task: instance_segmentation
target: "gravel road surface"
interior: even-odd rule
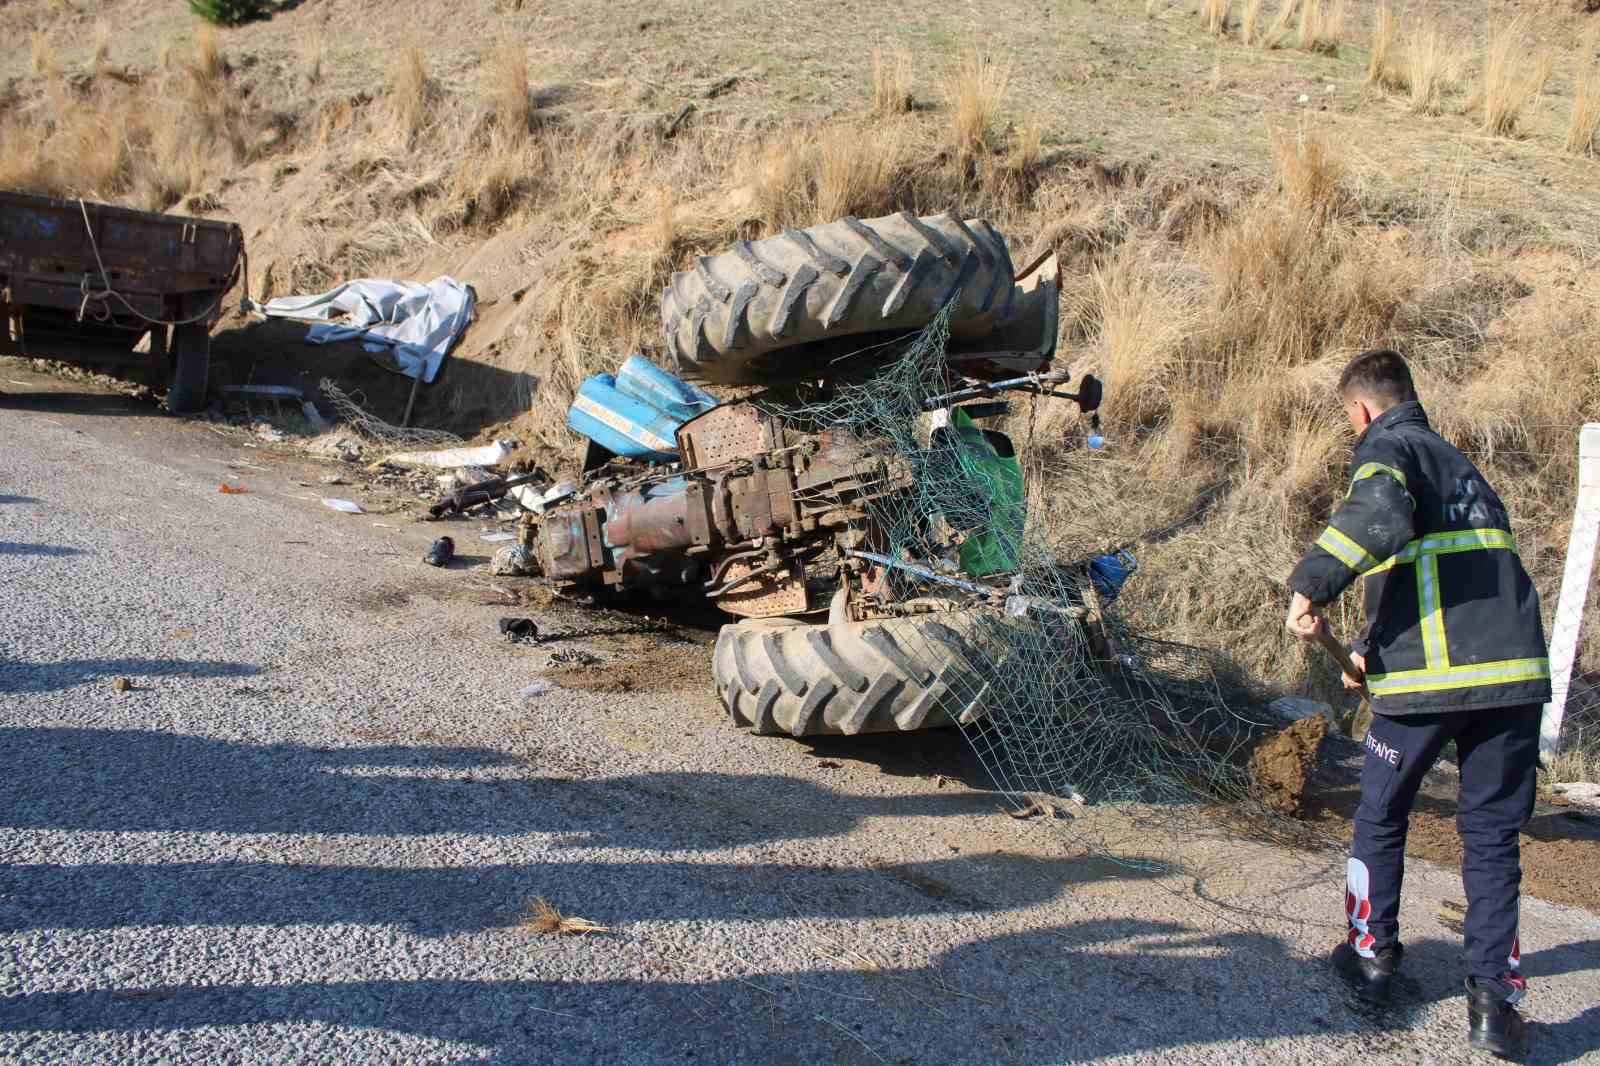
[[[316,502],[325,489],[314,466],[7,363],[0,368],[0,678],[0,1060],[19,1062],[214,1063],[923,1063],[1463,1061],[1456,874],[1418,863],[1407,876],[1407,977],[1401,1003],[1378,1017],[1352,1009],[1320,961],[1341,931],[1341,858],[1210,836],[1183,843],[1184,870],[1159,876],[1083,854],[1049,824],[1010,819],[949,734],[813,744],[749,737],[728,726],[708,689],[672,681],[605,696],[558,686],[531,700],[518,693],[546,667],[550,650],[504,644],[483,571],[434,571],[417,560],[437,529],[400,514],[339,515]],[[1522,920],[1536,1063],[1600,1061],[1600,918],[1529,898]],[[589,936],[542,936],[517,926],[533,896],[610,928]],[[539,613],[541,628],[559,633],[594,619],[568,606]],[[600,635],[576,644],[604,657],[644,653]],[[488,556],[470,522],[451,530],[469,555]],[[666,659],[705,659],[703,641],[669,645]]]

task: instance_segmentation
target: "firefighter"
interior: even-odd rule
[[[1366,998],[1383,1001],[1402,957],[1398,918],[1408,817],[1421,781],[1449,741],[1455,741],[1460,773],[1457,825],[1465,850],[1462,872],[1468,905],[1464,931],[1470,1045],[1507,1057],[1525,1040],[1525,1024],[1513,1006],[1525,995],[1518,934],[1520,868],[1519,833],[1532,813],[1541,707],[1550,696],[1549,665],[1536,590],[1521,563],[1505,506],[1479,470],[1431,428],[1401,355],[1383,348],[1352,359],[1339,378],[1338,395],[1356,434],[1349,492],[1291,576],[1287,630],[1302,641],[1315,639],[1324,623],[1321,612],[1357,578],[1365,575],[1366,626],[1353,644],[1351,660],[1364,677],[1345,677],[1346,688],[1368,688],[1374,717],[1368,730],[1345,896],[1347,939],[1333,951],[1333,968]]]

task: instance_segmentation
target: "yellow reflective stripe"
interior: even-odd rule
[[[1422,556],[1434,556],[1474,550],[1490,550],[1501,549],[1515,552],[1517,548],[1514,536],[1508,531],[1496,529],[1458,531],[1432,535],[1409,543],[1400,551],[1374,568],[1372,572],[1382,572],[1395,566],[1413,563]]]
[[[1419,541],[1421,554],[1434,555],[1470,550],[1487,550],[1500,549],[1516,551],[1515,537],[1508,531],[1496,529],[1474,529],[1438,534],[1433,534]]]
[[[1437,671],[1449,668],[1449,659],[1440,598],[1437,560],[1434,556],[1423,554],[1416,569],[1420,625],[1425,661],[1429,670]]]
[[[1548,657],[1483,663],[1437,670],[1427,669],[1367,675],[1370,692],[1377,696],[1448,690],[1549,679],[1550,673]]]
[[[1375,462],[1369,462],[1364,464],[1356,471],[1351,480],[1351,490],[1357,482],[1379,473],[1387,473],[1396,479],[1402,487],[1409,492],[1407,481],[1403,473],[1394,468]]]
[[[1378,567],[1378,561],[1356,542],[1330,524],[1317,539],[1316,544],[1350,568],[1361,574]]]

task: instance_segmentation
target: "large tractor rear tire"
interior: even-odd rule
[[[820,368],[784,364],[808,361],[802,345],[854,335],[914,330],[926,325],[947,302],[954,301],[949,322],[954,337],[986,335],[1008,319],[1017,296],[1013,267],[1004,238],[985,220],[964,220],[953,214],[920,218],[903,211],[897,215],[863,221],[853,217],[752,242],[739,242],[730,253],[697,259],[694,269],[675,273],[661,296],[661,314],[667,347],[685,374],[724,384],[760,384],[779,377],[819,376]]]
[[[901,731],[949,725],[981,712],[987,686],[974,665],[988,659],[977,651],[994,639],[974,612],[952,611],[875,621],[818,626],[790,620],[760,619],[722,627],[714,652],[713,673],[722,701],[736,724],[762,734],[814,735]]]

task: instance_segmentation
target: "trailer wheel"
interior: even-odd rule
[[[994,620],[970,611],[950,611],[900,618],[834,625],[797,623],[777,626],[769,619],[723,626],[713,656],[713,675],[722,700],[735,724],[761,734],[813,735],[905,731],[948,725],[981,712],[986,686],[981,666],[991,658],[977,650],[995,641]]]
[[[210,353],[210,332],[204,321],[172,327],[171,346],[172,370],[166,401],[167,409],[174,413],[189,413],[200,409],[205,403]]]

